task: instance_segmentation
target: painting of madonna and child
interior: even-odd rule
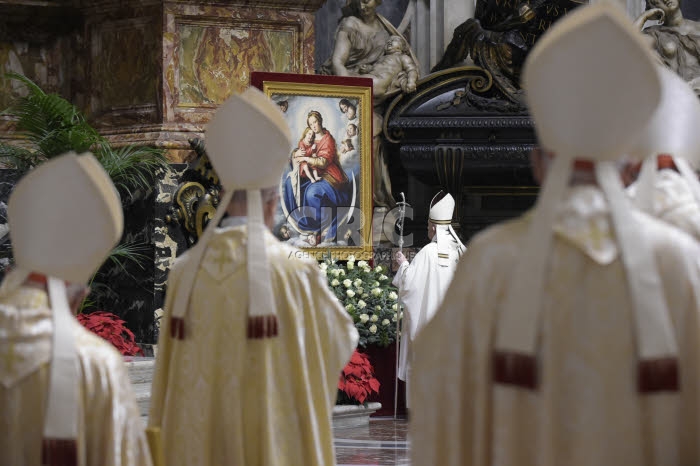
[[[341,259],[351,254],[360,257],[371,255],[372,195],[371,191],[372,83],[371,79],[268,73],[252,73],[251,84],[263,90],[282,110],[291,129],[294,142],[288,152],[289,162],[279,182],[280,204],[278,208],[274,232],[278,239],[302,250],[304,254],[317,259],[330,252],[334,258]]]

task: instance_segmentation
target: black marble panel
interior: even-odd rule
[[[7,202],[14,186],[21,175],[19,171],[12,169],[0,169],[0,278],[4,276],[5,269],[12,262],[12,251],[9,232],[7,222]]]
[[[137,342],[152,343],[154,334],[153,306],[154,302],[153,284],[154,280],[154,254],[153,241],[154,205],[156,194],[154,189],[139,197],[124,209],[124,232],[121,243],[131,243],[139,256],[137,261],[121,261],[120,265],[112,261],[107,261],[98,272],[92,286],[97,293],[91,297],[98,299],[93,309],[99,309],[114,313],[126,321],[128,327],[134,334]]]
[[[188,248],[186,235],[186,231],[179,224],[166,221],[174,204],[174,196],[179,186],[188,176],[189,164],[170,164],[170,172],[160,174],[158,184],[158,195],[155,203],[154,224],[155,271],[154,284],[154,311],[163,307],[169,269],[176,257]]]

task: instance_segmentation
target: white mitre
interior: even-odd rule
[[[455,262],[450,260],[450,252],[455,249],[460,256],[464,250],[464,246],[451,226],[455,203],[454,198],[447,192],[443,198],[431,205],[429,213],[429,221],[436,225],[436,236],[438,260],[439,265],[445,267],[454,267]],[[433,199],[433,200],[441,193],[439,193]]]
[[[634,146],[628,151],[630,155],[644,161],[638,180],[635,184],[635,205],[648,212],[653,211],[654,193],[657,180],[657,156],[663,154],[670,155],[684,182],[696,203],[700,203],[700,183],[692,166],[697,167],[700,162],[700,102],[692,89],[686,81],[667,68],[659,66],[658,71],[662,84],[662,99],[658,109]]]
[[[249,287],[248,338],[263,338],[277,336],[277,324],[276,313],[265,244],[265,228],[260,190],[278,185],[288,159],[289,148],[294,145],[289,127],[279,106],[256,88],[249,88],[242,93],[231,97],[220,106],[206,129],[205,142],[207,154],[220,180],[225,192],[214,217],[197,243],[190,251],[188,267],[184,270],[175,298],[171,324],[171,336],[181,339],[185,337],[185,317],[193,284],[202,257],[212,233],[222,218],[235,190],[246,190],[248,219],[247,262]]]
[[[675,369],[677,348],[656,265],[630,207],[613,161],[622,158],[651,118],[660,101],[661,87],[653,58],[642,35],[618,7],[603,2],[584,6],[567,15],[545,33],[528,56],[523,72],[523,84],[540,143],[547,150],[556,154],[540,192],[529,230],[500,316],[494,358],[494,382],[534,388],[538,386],[537,351],[545,277],[551,249],[556,208],[567,188],[573,160],[578,158],[596,161],[596,178],[607,199],[633,302],[639,361],[639,390],[648,391],[677,388],[677,379],[666,386],[648,385],[650,361],[667,361]]]
[[[75,329],[79,325],[71,315],[64,281],[85,285],[102,264],[121,237],[123,228],[123,212],[119,196],[107,173],[92,154],[79,155],[68,153],[41,164],[22,178],[14,188],[8,203],[8,219],[16,267],[10,271],[0,287],[0,295],[6,296],[23,283],[32,271],[46,276],[54,325],[48,399],[44,428],[43,464],[77,464],[78,407],[79,385],[78,361],[75,345]]]
[[[430,206],[429,217],[430,221],[438,225],[444,225],[451,224],[455,203],[454,198],[448,193],[440,200]]]

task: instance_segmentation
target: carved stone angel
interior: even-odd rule
[[[649,27],[643,30],[649,37],[662,62],[688,82],[700,97],[700,22],[685,19],[682,14],[680,6],[680,0],[647,0],[647,10],[637,19],[636,23],[641,29],[647,20],[659,20],[662,24]]]

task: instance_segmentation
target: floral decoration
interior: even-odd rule
[[[320,263],[320,267],[326,274],[329,286],[332,291],[352,317],[359,334],[359,346],[364,348],[368,345],[388,346],[396,340],[397,321],[402,315],[399,311],[397,289],[391,285],[386,268],[380,265],[372,268],[365,260],[355,261],[355,257],[351,255],[344,264],[328,258]]]
[[[125,321],[121,320],[117,315],[103,311],[96,311],[89,313],[82,313],[77,315],[77,320],[87,329],[111,343],[122,355],[129,356],[133,356],[139,354],[143,355],[143,351],[135,342],[134,334],[125,325]]]
[[[339,393],[338,404],[363,404],[367,398],[372,392],[379,393],[380,382],[374,377],[373,368],[369,361],[368,356],[355,350],[350,360],[343,370],[340,377],[338,384]]]

